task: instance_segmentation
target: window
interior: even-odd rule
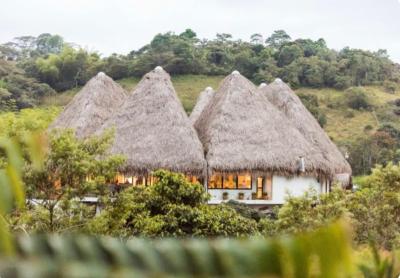
[[[251,176],[249,175],[239,175],[238,178],[238,189],[251,189]]]
[[[188,182],[195,183],[199,183],[197,176],[189,175],[187,175],[186,178]]]
[[[118,174],[116,180],[118,184],[123,184],[125,181],[125,176],[122,174]]]
[[[268,195],[268,200],[271,200],[272,198],[272,176],[270,173],[268,176],[267,174],[266,181],[266,192]]]
[[[208,182],[208,189],[232,189],[251,190],[252,186],[251,176],[249,175],[239,175],[241,176],[233,175],[226,175],[224,176],[220,174],[216,174],[216,175],[211,176]]]
[[[155,176],[149,175],[146,177],[146,183],[147,187],[148,185],[152,186],[153,185],[157,182],[157,178],[153,177]]]
[[[222,176],[220,175],[214,175],[210,177],[208,184],[208,188],[211,189],[218,189],[222,188]]]
[[[138,176],[136,181],[136,185],[145,185],[145,180],[143,176]]]
[[[229,176],[225,176],[223,180],[223,188],[226,189],[236,189],[237,179],[236,181],[236,176],[232,175],[227,175]]]

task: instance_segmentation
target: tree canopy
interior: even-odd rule
[[[42,34],[37,37],[27,36],[15,38],[13,41],[0,45],[0,57],[18,61],[19,66],[25,70],[28,75],[48,84],[54,89],[61,91],[83,84],[98,71],[103,71],[115,79],[131,76],[141,76],[159,64],[172,74],[191,74],[226,75],[235,69],[256,82],[269,82],[278,76],[293,86],[325,87],[346,88],[350,86],[357,86],[400,81],[400,67],[390,60],[385,49],[374,52],[346,47],[339,51],[328,48],[324,39],[313,40],[301,38],[294,40],[283,30],[277,30],[263,41],[263,35],[258,33],[251,36],[248,41],[233,38],[231,34],[218,33],[214,39],[200,39],[193,30],[187,29],[179,35],[171,32],[157,34],[150,42],[137,50],[133,50],[127,55],[114,54],[102,58],[99,54],[85,50],[72,43],[66,43],[60,35]]]

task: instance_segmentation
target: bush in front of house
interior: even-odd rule
[[[132,187],[117,195],[115,200],[108,200],[104,205],[104,210],[90,222],[88,229],[90,233],[115,236],[127,238],[135,236],[156,237],[185,237],[189,236],[204,237],[229,236],[244,236],[257,234],[257,224],[255,220],[241,216],[232,208],[226,205],[211,206],[206,203],[209,197],[200,183],[189,183],[183,175],[162,170],[158,170],[153,175],[157,181],[153,186],[145,187]]]

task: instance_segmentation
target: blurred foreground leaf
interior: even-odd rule
[[[0,149],[4,156],[4,168],[0,168],[0,250],[7,255],[13,252],[12,240],[8,230],[8,223],[5,216],[15,207],[19,208],[23,208],[25,204],[25,192],[22,177],[22,173],[25,162],[18,140],[6,138],[0,138]],[[39,139],[39,135],[25,135],[25,138],[19,138],[27,142],[27,153],[32,164],[35,167],[39,168],[42,162],[42,157],[43,141]]]
[[[18,256],[10,258],[0,266],[0,275],[6,277],[189,277],[323,277],[350,277],[351,271],[351,249],[347,231],[340,222],[317,231],[297,236],[272,239],[259,238],[241,239],[218,239],[214,240],[196,239],[163,239],[157,240],[135,239],[124,242],[114,238],[99,238],[86,236],[62,235],[55,235],[24,237],[18,238],[17,243]]]

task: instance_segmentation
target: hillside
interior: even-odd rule
[[[396,107],[392,102],[400,97],[400,92],[392,94],[386,93],[382,87],[372,86],[366,86],[365,90],[368,100],[373,107],[373,111],[357,110],[348,108],[345,103],[346,97],[346,91],[325,88],[321,89],[301,88],[295,91],[299,94],[317,96],[319,104],[319,109],[326,115],[327,121],[324,128],[332,139],[337,142],[345,142],[361,136],[365,134],[366,130],[370,133],[377,129],[379,125],[385,122],[390,122],[392,125],[400,127],[400,121],[397,120],[397,116],[392,112]],[[216,89],[223,76],[190,75],[172,76],[173,84],[182,102],[185,109],[189,114],[195,104],[198,95],[205,87],[210,86]],[[42,100],[42,106],[62,106],[68,103],[79,89],[77,88],[57,95],[46,97]],[[137,78],[126,78],[117,81],[130,92],[140,80]],[[370,127],[364,128],[371,125],[372,129]]]
[[[320,104],[319,108],[326,116],[327,122],[324,128],[331,138],[337,142],[342,142],[355,139],[367,133],[370,134],[375,131],[380,125],[388,123],[398,128],[400,123],[397,116],[394,112],[396,108],[394,101],[400,98],[400,93],[398,92],[392,94],[386,93],[382,87],[368,86],[364,88],[369,102],[372,106],[372,110],[357,110],[348,108],[344,102],[346,101],[346,91],[335,90],[331,89],[318,89],[302,88],[295,91],[298,93],[316,96]]]
[[[190,75],[182,75],[178,76],[172,76],[172,81],[175,88],[179,97],[180,98],[185,109],[189,114],[193,108],[200,92],[208,86],[210,86],[214,88],[218,88],[219,83],[224,77],[220,76]],[[72,89],[60,94],[46,97],[42,99],[42,106],[63,106],[67,104],[72,98],[80,88],[75,88],[77,89]],[[140,80],[139,78],[125,78],[116,81],[128,91],[131,92]]]

